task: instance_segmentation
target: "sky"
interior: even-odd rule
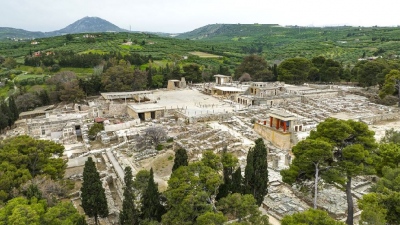
[[[338,25],[361,26],[395,26],[400,25],[400,14],[398,10],[400,6],[400,1],[396,0],[309,0],[183,0],[44,0],[0,0],[0,27],[10,27],[34,31],[40,31],[47,32],[61,29],[86,16],[102,18],[124,29],[135,31],[144,31],[174,33],[180,33],[190,31],[208,24],[224,23],[235,24],[251,24],[255,23],[264,24],[294,25],[303,26],[333,26]]]

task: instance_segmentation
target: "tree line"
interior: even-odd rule
[[[85,225],[86,223],[84,216],[80,215],[71,202],[60,200],[67,197],[68,191],[75,185],[63,179],[67,162],[62,158],[64,147],[51,141],[36,140],[28,136],[18,136],[18,137],[7,139],[0,142],[0,224],[72,224]]]
[[[200,161],[188,164],[187,150],[179,148],[176,152],[171,176],[168,182],[168,189],[161,194],[158,190],[158,186],[154,181],[154,171],[140,170],[133,181],[132,170],[129,166],[125,168],[123,202],[122,209],[119,215],[120,225],[135,224],[199,224],[203,225],[216,224],[222,225],[229,220],[234,220],[233,224],[269,224],[267,216],[263,216],[258,209],[267,193],[268,174],[267,165],[267,151],[262,139],[255,140],[255,146],[249,150],[244,176],[242,177],[241,170],[236,157],[224,150],[221,156],[209,151],[204,152],[203,157]],[[84,181],[81,189],[82,193],[82,206],[88,216],[94,217],[97,225],[97,217],[108,217],[107,204],[98,173],[93,161],[90,157],[85,164],[84,174]]]
[[[148,63],[152,59],[151,55],[147,55],[147,56],[136,53],[131,53],[122,55],[120,52],[113,52],[101,54],[95,53],[90,52],[86,54],[78,54],[71,51],[57,51],[53,52],[48,52],[50,53],[43,52],[39,55],[35,55],[31,51],[30,54],[26,56],[24,60],[24,64],[28,66],[39,67],[37,66],[51,67],[56,64],[62,67],[90,68],[92,68],[98,65],[103,61],[107,61],[112,58],[114,58],[117,60],[124,60],[130,63],[130,64],[139,66]]]

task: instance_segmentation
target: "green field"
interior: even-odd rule
[[[196,51],[194,52],[190,52],[188,53],[192,55],[199,56],[201,58],[222,58],[222,56],[212,54],[203,52]]]
[[[39,75],[33,74],[21,74],[19,75],[18,75],[15,77],[16,81],[19,81],[32,78],[34,79],[38,78],[42,78],[46,76],[49,76],[44,74]]]

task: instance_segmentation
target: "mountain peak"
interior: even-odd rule
[[[84,33],[89,32],[87,33],[96,32],[121,32],[126,31],[111,23],[101,18],[97,17],[91,17],[87,16],[80,19],[78,20],[64,28],[54,32],[62,34],[69,33]]]

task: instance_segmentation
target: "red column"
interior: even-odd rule
[[[270,127],[272,127],[273,119],[273,117],[270,117]]]
[[[276,129],[279,129],[280,127],[280,120],[278,119],[277,118]]]
[[[286,132],[287,126],[286,121],[283,121],[283,131]]]

